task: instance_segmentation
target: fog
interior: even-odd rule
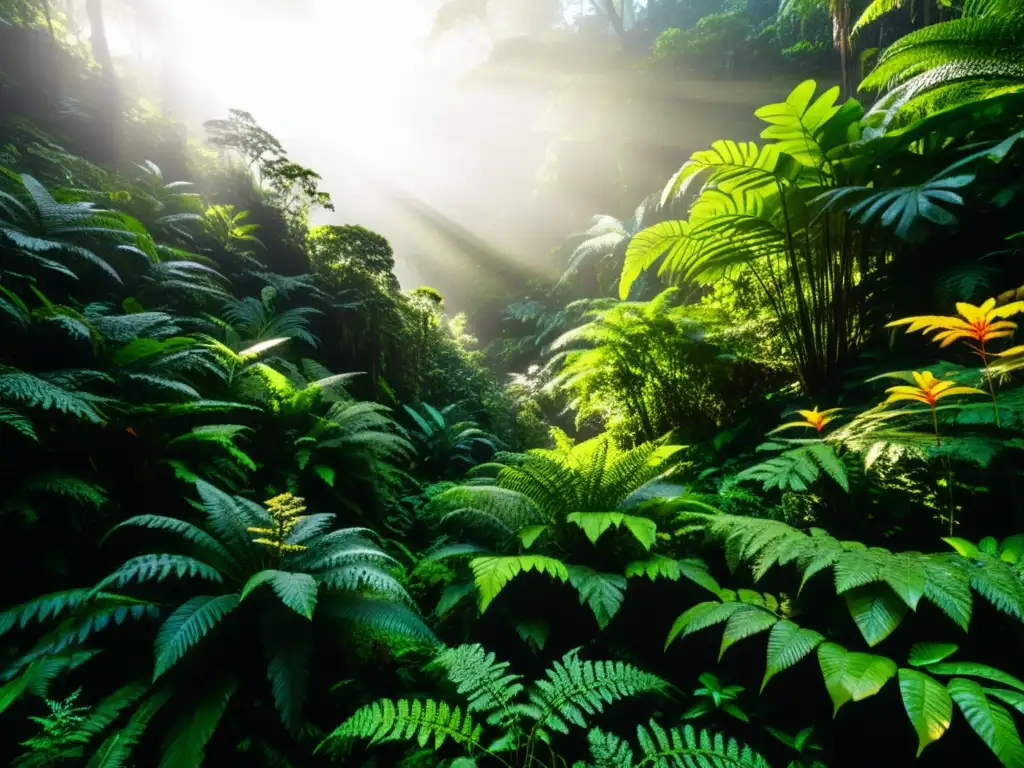
[[[456,308],[472,309],[482,274],[500,283],[559,272],[561,264],[550,249],[597,213],[624,214],[663,181],[688,151],[724,134],[749,139],[730,130],[766,95],[763,82],[746,95],[741,85],[703,89],[680,110],[679,94],[632,94],[622,107],[623,120],[643,108],[644,137],[638,147],[610,142],[637,130],[608,122],[607,101],[632,88],[626,63],[611,82],[606,74],[505,70],[501,78],[477,76],[496,44],[527,30],[514,17],[461,26],[434,42],[430,39],[441,0],[176,0],[148,4],[149,18],[111,14],[110,42],[121,67],[160,73],[164,98],[173,89],[172,108],[199,139],[203,120],[225,116],[229,108],[243,108],[280,139],[293,159],[316,170],[334,199],[336,212],[315,211],[313,223],[357,223],[383,233],[395,248],[398,277],[407,289],[425,283],[437,286]],[[538,196],[538,181],[555,137],[570,136],[557,183],[558,194]],[[575,83],[577,102],[562,105],[558,121],[550,119],[553,99],[567,82]],[[625,161],[647,188],[622,191],[621,167]],[[566,19],[548,19],[548,36],[575,21],[571,3]]]

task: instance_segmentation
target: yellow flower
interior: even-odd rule
[[[907,332],[922,331],[926,334],[937,331],[932,341],[941,342],[940,346],[945,347],[960,339],[978,341],[980,347],[969,344],[975,351],[984,356],[986,343],[994,339],[1010,337],[1017,326],[1016,323],[1003,319],[1024,311],[1024,301],[1016,301],[997,308],[995,298],[989,298],[979,307],[964,303],[957,303],[956,308],[961,317],[939,316],[918,316],[906,318],[889,323],[887,327],[908,325]]]
[[[769,435],[786,429],[798,427],[814,428],[819,434],[827,424],[835,418],[835,414],[843,409],[838,408],[834,408],[819,412],[816,405],[813,410],[798,410],[797,413],[802,416],[805,420],[790,422],[782,425],[771,431]]]
[[[972,387],[958,386],[953,381],[936,379],[930,371],[918,372],[914,371],[913,376],[918,386],[895,386],[886,390],[889,396],[884,405],[900,401],[918,401],[926,404],[933,408],[938,400],[947,396],[969,394],[987,394],[980,390]]]
[[[287,538],[290,533],[302,520],[307,518],[301,514],[305,511],[304,499],[294,496],[290,493],[285,493],[266,501],[265,505],[274,522],[274,528],[248,527],[247,532],[259,534],[260,538],[253,539],[253,543],[259,544],[269,548],[279,556],[286,552],[293,552],[306,550],[305,546],[287,543]]]

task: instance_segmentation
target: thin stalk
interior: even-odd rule
[[[951,465],[948,456],[943,458],[946,469],[949,512],[949,533],[951,537],[954,531],[955,515],[952,480]],[[937,447],[941,447],[941,439],[938,426],[936,409],[934,404],[932,404],[933,427],[936,437]]]
[[[1001,429],[998,405],[988,359],[988,355],[985,348],[985,343],[983,339],[980,342],[980,348],[978,351],[983,363],[989,390],[993,404],[994,416],[996,427]]]

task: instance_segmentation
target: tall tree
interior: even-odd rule
[[[116,162],[118,155],[121,115],[119,90],[109,43],[107,36],[103,0],[86,0],[86,10],[90,27],[90,42],[93,55],[101,69],[104,82],[104,101],[102,105],[105,133],[101,143],[103,153],[109,161]]]

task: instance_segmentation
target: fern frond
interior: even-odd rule
[[[236,593],[217,596],[199,596],[192,598],[181,605],[169,616],[158,632],[155,643],[155,662],[153,679],[156,680],[182,658],[185,653],[205,636],[229,613],[237,607],[240,599]]]
[[[100,581],[94,589],[101,590],[113,585],[121,587],[134,581],[140,583],[151,580],[162,581],[173,573],[177,578],[194,577],[219,583],[223,581],[223,576],[217,569],[195,558],[183,555],[169,554],[148,554],[129,559],[115,571]]]
[[[171,517],[156,515],[138,515],[123,521],[112,528],[107,535],[126,527],[139,527],[149,530],[165,530],[176,534],[186,541],[196,545],[209,553],[221,558],[230,565],[238,565],[233,556],[215,537],[191,523]]]
[[[55,381],[52,376],[48,378],[5,366],[0,366],[0,398],[21,402],[27,406],[48,410],[55,410],[97,424],[104,420],[93,404],[95,397],[82,392],[66,388],[61,381]]]
[[[567,566],[569,582],[577,590],[581,604],[586,604],[593,612],[599,628],[603,630],[617,613],[622,604],[627,583],[625,578],[619,574],[601,573],[583,566]]]
[[[39,440],[38,439],[31,420],[19,411],[5,407],[0,407],[0,426],[5,426],[35,441]]]
[[[0,613],[0,636],[15,627],[24,628],[30,622],[34,620],[41,623],[50,618],[54,618],[66,611],[73,610],[96,595],[95,591],[91,589],[76,589],[49,594],[39,597]]]
[[[457,692],[467,698],[466,712],[488,712],[486,722],[492,725],[500,724],[509,725],[514,718],[512,707],[514,697],[523,690],[520,675],[507,673],[509,662],[497,662],[494,652],[487,652],[478,643],[447,649],[436,656],[431,664],[444,670],[448,679],[457,687]]]
[[[125,725],[114,732],[105,740],[89,760],[85,768],[127,768],[133,749],[142,736],[151,719],[157,714],[171,696],[166,689],[154,693],[137,707]]]
[[[432,700],[384,699],[361,708],[333,732],[318,746],[317,751],[327,746],[332,751],[342,751],[349,747],[354,740],[367,739],[372,744],[394,741],[415,739],[422,746],[432,743],[436,752],[448,739],[456,743],[478,747],[482,731],[481,726],[475,723],[468,712],[464,714],[458,706],[450,707],[446,702]]]
[[[212,736],[237,687],[234,681],[226,681],[211,687],[193,711],[174,726],[165,743],[158,768],[183,768],[187,766],[198,766],[202,764],[206,744]]]
[[[568,725],[587,727],[585,715],[592,715],[602,712],[605,706],[629,697],[646,693],[664,693],[669,684],[657,676],[642,671],[621,661],[583,661],[578,658],[578,649],[573,649],[546,671],[546,679],[538,679],[528,695],[531,707],[524,709],[524,714],[537,721],[538,726],[562,733],[568,733]]]
[[[434,634],[415,611],[404,605],[390,601],[351,595],[350,596],[326,598],[318,611],[356,624],[361,632],[373,632],[387,640],[394,638],[412,639],[435,645],[438,641]]]
[[[554,558],[538,555],[524,555],[520,556],[499,556],[475,558],[470,564],[478,594],[479,608],[482,613],[508,583],[520,573],[535,570],[539,573],[545,573],[564,582],[568,580],[569,575],[564,563]]]
[[[748,747],[732,739],[727,739],[720,733],[713,734],[706,730],[697,731],[688,724],[680,729],[673,728],[666,731],[652,719],[647,727],[638,726],[637,733],[639,746],[644,758],[636,765],[657,768],[668,768],[681,765],[692,766],[696,768],[770,768],[766,760]]]

